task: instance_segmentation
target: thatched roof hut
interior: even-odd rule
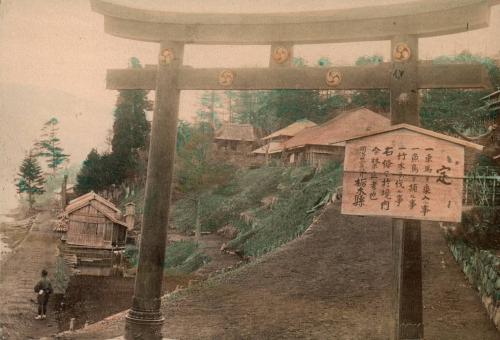
[[[249,124],[243,124],[227,123],[222,125],[220,129],[216,131],[215,136],[215,142],[219,148],[236,151],[249,152],[254,144],[257,140],[253,126]]]
[[[248,124],[224,123],[221,128],[216,131],[215,136],[215,140],[222,141],[234,141],[251,142],[255,142],[257,139],[252,125]]]

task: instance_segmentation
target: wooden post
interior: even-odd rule
[[[421,243],[421,222],[417,220],[409,220],[393,219],[392,230],[394,273],[394,298],[393,302],[395,329],[395,338],[399,340],[408,339],[423,339],[423,317]],[[419,122],[418,93],[418,37],[407,36],[395,36],[391,41],[392,65],[390,90],[391,110],[391,124],[407,123],[418,126]]]
[[[136,276],[132,309],[127,313],[125,339],[162,339],[161,328],[164,320],[160,311],[163,271],[171,193],[177,129],[177,122],[180,92],[177,88],[178,67],[182,65],[183,49],[183,44],[168,42],[161,42],[160,59],[157,76],[156,99],[152,126],[147,175],[142,228],[139,255],[138,271]]]
[[[67,203],[67,192],[66,194],[67,187],[67,183],[68,175],[64,175],[61,187],[61,202],[60,206],[63,211],[64,211],[65,208]]]

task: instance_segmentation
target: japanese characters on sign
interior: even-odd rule
[[[461,221],[464,146],[405,130],[397,130],[353,140],[346,143],[346,152],[344,166],[342,213],[360,215],[381,215],[412,219],[447,221]]]

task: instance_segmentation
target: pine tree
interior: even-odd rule
[[[37,143],[36,147],[38,148],[38,155],[47,158],[47,166],[51,169],[54,174],[63,162],[69,159],[69,155],[63,153],[63,149],[59,145],[61,140],[57,137],[58,127],[58,122],[57,118],[53,117],[43,125],[42,132],[41,140]]]
[[[34,202],[34,195],[44,193],[44,186],[45,180],[42,174],[42,170],[37,160],[32,151],[30,151],[23,161],[19,169],[20,172],[18,174],[19,178],[16,184],[18,193],[27,193],[30,210],[31,210]]]

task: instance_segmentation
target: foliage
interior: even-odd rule
[[[479,247],[483,249],[491,249],[500,250],[500,207],[474,207],[474,208],[463,213],[461,225],[459,238],[465,242],[475,247]]]
[[[177,137],[176,150],[177,152],[181,149],[189,142],[191,135],[191,127],[189,123],[185,121],[181,120],[179,120],[177,133]]]
[[[490,90],[450,89],[431,89],[424,91],[420,111],[421,122],[423,127],[440,132],[454,132],[457,130],[475,135],[484,133],[489,124],[496,118],[494,113],[480,108],[483,104],[480,99],[485,95],[489,94]],[[433,62],[437,64],[448,63],[479,63],[485,66],[489,72],[490,78],[494,86],[500,86],[500,70],[496,65],[493,59],[474,55],[467,52],[463,52],[455,56],[443,56],[435,59]]]
[[[28,193],[28,200],[30,208],[32,208],[34,201],[34,195],[38,195],[44,193],[44,186],[45,180],[42,173],[42,170],[36,158],[31,151],[30,151],[23,161],[19,169],[19,173],[18,174],[19,178],[16,184],[18,193]]]
[[[147,162],[146,158],[150,128],[145,112],[148,105],[147,98],[148,92],[143,90],[120,90],[114,114],[113,134],[111,140],[112,151],[99,154],[96,149],[92,149],[84,162],[81,170],[77,177],[77,192],[82,194],[92,190],[97,191],[105,189],[114,184],[119,185],[126,181],[135,182],[139,179],[145,178]],[[143,68],[137,58],[130,58],[130,68]]]
[[[57,203],[55,199],[55,191],[60,190],[65,175],[68,175],[67,183],[75,183],[76,175],[80,169],[79,165],[74,164],[66,168],[59,170],[55,175],[47,177],[44,184],[44,193],[40,194],[37,199],[37,203],[42,206],[47,207],[53,205]]]
[[[379,112],[390,112],[390,98],[389,91],[385,89],[373,89],[375,90],[370,90],[354,91],[352,98],[352,103],[356,106],[364,106],[374,111]],[[374,65],[379,64],[383,62],[383,57],[379,55],[373,55],[371,56],[361,56],[356,60],[355,65],[359,66],[368,65]]]
[[[189,273],[193,272],[211,259],[208,256],[200,252],[198,243],[187,240],[180,240],[182,241],[173,242],[166,247],[165,255],[164,269],[168,271],[185,273]],[[133,267],[137,266],[139,253],[138,248],[134,246],[129,245],[125,247],[124,256]]]
[[[365,55],[365,56],[358,57],[355,63],[355,65],[359,66],[364,65],[368,65],[379,64],[383,62],[383,57],[379,55],[373,55],[369,56]]]
[[[208,123],[211,127],[213,131],[217,130],[221,124],[219,117],[218,111],[223,107],[223,103],[222,98],[220,94],[214,90],[206,91],[201,95],[200,102],[200,107],[197,112],[198,121]]]
[[[188,195],[196,196],[200,192],[221,184],[227,181],[232,171],[231,167],[220,160],[215,158],[213,147],[213,133],[202,126],[198,125],[191,129],[189,141],[179,150],[178,157],[178,168],[176,173],[178,190]]]
[[[107,188],[113,184],[117,184],[116,180],[120,175],[120,168],[118,164],[116,164],[116,157],[112,154],[107,153],[99,154],[96,149],[92,149],[83,164],[77,176],[76,190],[78,194],[83,194],[92,191],[98,192]]]
[[[54,117],[45,123],[42,129],[42,133],[41,140],[35,144],[38,149],[38,153],[37,156],[47,157],[47,166],[55,173],[61,164],[69,159],[69,155],[63,153],[63,149],[59,146],[60,144],[60,140],[57,136],[58,129],[58,125],[59,121]]]
[[[232,243],[238,246],[246,255],[260,255],[300,235],[310,224],[316,212],[309,212],[312,208],[339,185],[341,176],[340,167],[336,164],[332,164],[317,172],[311,167],[298,167],[290,168],[281,166],[269,167],[239,171],[231,182],[205,194],[200,214],[200,221],[204,230],[216,230],[228,224],[232,225],[241,231],[239,235]],[[173,217],[174,225],[181,230],[190,230],[193,225],[194,206],[184,199],[177,202],[174,208]],[[262,199],[274,195],[278,200],[271,210],[262,206]],[[251,218],[246,220],[241,217],[246,216]]]
[[[183,264],[191,255],[195,253],[198,248],[198,243],[191,241],[177,241],[179,242],[174,242],[169,245],[166,249],[165,256],[165,261],[164,266],[166,269],[173,268]]]
[[[203,198],[201,194],[203,191],[207,191],[216,186],[224,184],[230,179],[233,172],[233,167],[227,164],[222,160],[215,157],[213,150],[213,137],[212,130],[203,125],[197,125],[191,131],[190,138],[186,145],[178,151],[176,178],[176,186],[177,190],[183,193],[186,197],[194,202],[195,206],[194,216],[195,218],[194,225],[196,226],[197,236],[200,236],[201,231],[199,222],[200,206],[200,202]]]
[[[120,90],[118,101],[114,114],[113,135],[111,143],[112,147],[112,156],[114,159],[114,164],[117,177],[117,185],[124,181],[125,179],[138,177],[138,150],[146,147],[148,137],[150,129],[149,122],[147,121],[145,113],[147,105],[147,91],[141,90]]]

